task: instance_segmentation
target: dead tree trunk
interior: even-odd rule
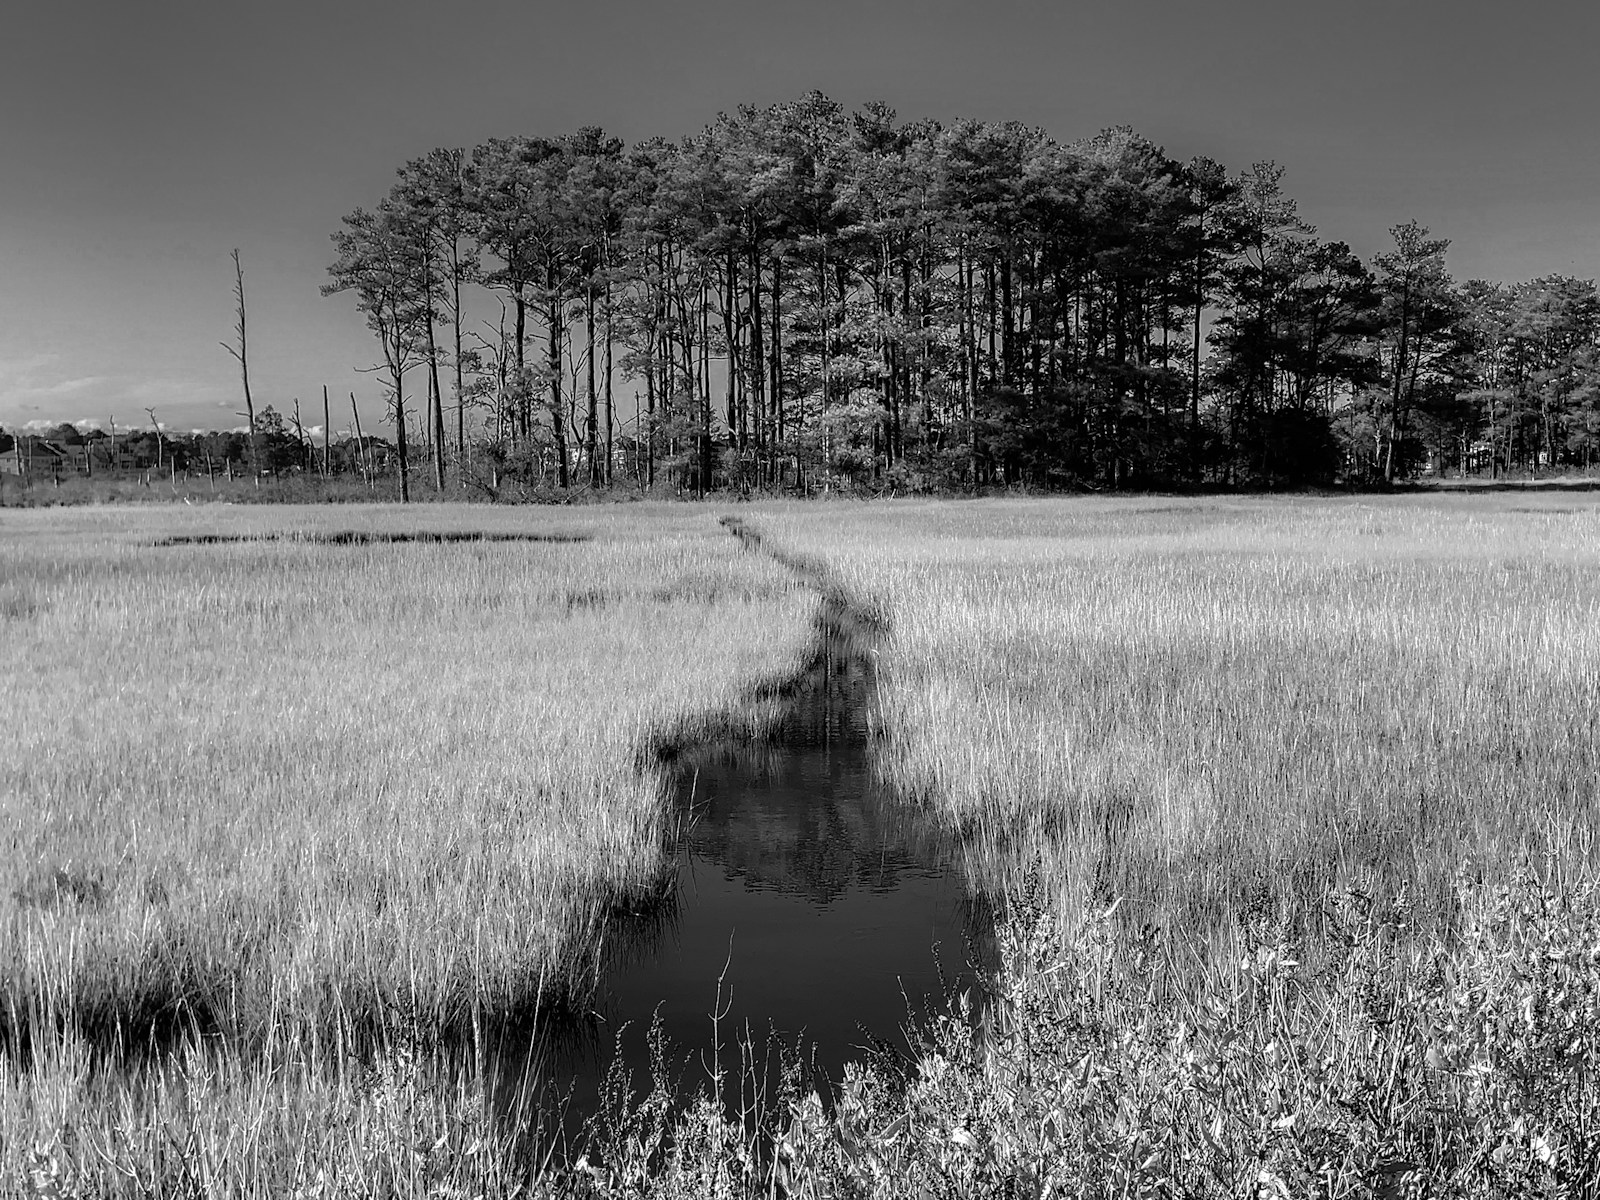
[[[236,247],[231,256],[235,267],[236,281],[235,291],[237,320],[236,325],[237,347],[222,343],[224,349],[234,356],[240,364],[244,399],[246,407],[245,415],[248,423],[248,441],[252,475],[259,476],[258,439],[253,404],[248,375],[245,295],[240,254]]]
[[[351,398],[354,424],[357,447],[357,460],[358,468],[365,478],[370,489],[373,483],[373,473],[362,431],[355,394],[351,392]]]

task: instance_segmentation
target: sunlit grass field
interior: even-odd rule
[[[839,1115],[848,1178],[948,1195],[1209,1196],[1595,1195],[1600,1188],[1600,924],[1594,836],[1600,775],[1600,506],[1581,498],[1403,497],[1388,499],[1058,500],[775,508],[760,519],[774,544],[823,559],[890,630],[880,650],[881,767],[906,795],[961,833],[974,884],[1008,899],[999,984],[987,1040],[945,1023],[893,1101],[874,1078]]]
[[[589,538],[587,542],[327,545],[281,541],[151,548],[157,537],[325,527],[326,532],[400,527],[393,512],[185,514],[122,511],[8,519],[1,590],[7,662],[0,796],[11,845],[4,861],[6,994],[14,1009],[67,1005],[89,1033],[132,1020],[192,1018],[235,1034],[402,1010],[429,1026],[465,1026],[477,1015],[530,1004],[611,896],[652,882],[664,814],[657,779],[640,765],[649,746],[698,714],[729,708],[752,678],[785,672],[805,647],[810,600],[774,564],[743,554],[706,513],[490,514],[490,529]]]
[[[955,1018],[917,1035],[909,1062],[864,1067],[832,1110],[800,1103],[776,1132],[728,1126],[714,1108],[647,1107],[605,1167],[539,1184],[580,1195],[1581,1196],[1600,1186],[1600,928],[1593,834],[1600,780],[1600,506],[1579,495],[1310,499],[1075,499],[738,506],[768,548],[806,557],[880,622],[879,766],[907,799],[959,833],[971,886],[1002,902],[1002,972],[982,1035]],[[646,749],[734,710],[756,680],[795,669],[816,598],[716,527],[717,508],[636,506],[601,510],[287,509],[33,512],[0,526],[0,621],[8,657],[0,789],[9,842],[3,956],[7,1025],[78,1030],[6,1061],[0,1080],[0,1177],[83,1179],[122,1193],[512,1195],[521,1184],[471,1083],[429,1072],[404,1028],[461,1026],[528,1002],[569,969],[610,898],[651,887],[664,812]],[[90,1068],[96,1039],[159,1015],[226,1033],[229,1047],[113,1078]],[[154,549],[164,535],[466,529],[589,538],[585,541],[323,545],[294,539]],[[338,1040],[370,1027],[387,1049],[353,1057]]]
[[[900,786],[962,830],[983,869],[1020,873],[1076,907],[1122,896],[1133,919],[1203,934],[1251,913],[1303,923],[1330,889],[1409,887],[1423,908],[1447,916],[1457,874],[1496,879],[1524,859],[1586,862],[1600,801],[1600,505],[1456,497],[1386,500],[1044,501],[791,508],[763,518],[775,542],[825,557],[845,584],[885,614],[891,631],[880,660],[886,768]]]
[[[0,747],[0,897],[0,1016],[15,1071],[27,1031],[69,1029],[88,1051],[188,1031],[250,1053],[290,1046],[333,1062],[338,1041],[442,1030],[465,1034],[560,991],[608,905],[653,886],[662,864],[663,787],[648,763],[650,749],[734,707],[753,680],[790,673],[806,651],[815,601],[775,563],[743,553],[707,510],[640,506],[600,510],[186,509],[39,511],[8,515],[0,529],[0,632],[5,658]],[[168,537],[453,531],[565,537],[581,541],[327,544],[295,540],[155,546]],[[13,1179],[32,1119],[10,1110],[0,1174]]]

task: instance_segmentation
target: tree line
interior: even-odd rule
[[[297,475],[352,475],[372,484],[394,471],[396,460],[393,443],[371,434],[334,436],[326,425],[307,429],[295,413],[287,418],[268,405],[252,414],[254,439],[247,428],[219,431],[172,431],[158,424],[127,429],[80,428],[70,422],[9,432],[0,428],[0,468],[11,467],[10,473],[47,479],[64,475],[177,472],[229,478],[249,475],[252,462],[258,475],[279,478]]]
[[[376,336],[403,481],[419,417],[436,485],[472,461],[559,488],[668,480],[682,488],[873,488],[1269,486],[1394,481],[1424,470],[1494,472],[1591,464],[1600,434],[1600,305],[1593,282],[1555,276],[1511,286],[1449,277],[1445,242],[1414,221],[1393,228],[1393,247],[1366,264],[1343,242],[1320,239],[1282,187],[1283,168],[1266,161],[1234,174],[1208,157],[1179,162],[1129,128],[1067,144],[1020,123],[903,121],[881,103],[852,112],[817,92],[795,101],[737,110],[692,137],[627,144],[592,127],[559,137],[498,137],[470,149],[437,149],[402,166],[388,195],[342,219],[325,294],[350,293]]]

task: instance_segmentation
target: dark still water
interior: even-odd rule
[[[675,763],[679,820],[675,895],[655,917],[614,921],[589,1017],[574,1029],[543,1039],[538,1074],[544,1096],[571,1089],[571,1103],[563,1124],[570,1138],[597,1104],[601,1078],[616,1055],[617,1031],[636,1095],[650,1088],[647,1028],[659,1017],[672,1074],[694,1091],[706,1086],[718,1041],[723,1069],[738,1071],[740,1040],[748,1038],[762,1057],[771,1033],[792,1048],[800,1039],[821,1075],[809,1082],[823,1091],[876,1039],[904,1048],[902,1026],[975,982],[974,964],[986,961],[991,937],[986,913],[969,898],[947,841],[876,783],[869,749],[870,671],[862,658],[840,650],[810,672],[770,744],[702,747]]]

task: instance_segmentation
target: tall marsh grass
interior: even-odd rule
[[[929,1031],[915,1066],[861,1077],[834,1118],[814,1120],[804,1171],[865,1195],[1188,1196],[1600,1196],[1600,936],[1594,831],[1600,777],[1600,506],[1522,498],[1387,501],[1071,501],[773,509],[758,522],[778,546],[824,556],[842,583],[889,619],[879,673],[884,773],[963,836],[974,882],[1010,899],[989,1037],[951,1019]]]
[[[476,1013],[532,1002],[612,894],[650,885],[662,840],[660,783],[642,764],[650,743],[701,713],[731,706],[752,677],[785,670],[803,651],[808,599],[774,566],[742,554],[711,522],[593,518],[559,525],[591,543],[328,546],[281,542],[151,549],[147,543],[172,520],[118,515],[118,532],[44,537],[8,524],[7,687],[0,792],[13,848],[4,861],[6,994],[14,1010],[69,1001],[87,1033],[158,1015],[191,1016],[239,1035],[279,1024],[371,1017],[396,1006],[430,1026],[461,1027]]]
[[[320,1130],[323,1110],[350,1093],[356,1043],[409,1053],[439,1034],[472,1040],[489,1021],[532,1013],[581,974],[592,931],[613,904],[658,888],[667,815],[651,751],[737,705],[755,679],[793,672],[806,653],[814,601],[777,565],[742,553],[708,513],[641,507],[577,512],[456,510],[79,510],[14,514],[0,531],[0,615],[6,659],[0,705],[0,818],[8,843],[0,864],[0,1043],[8,1073],[0,1177],[19,1178],[19,1155],[128,1103],[127,1129],[162,1130],[155,1113],[202,1084],[248,1116],[286,1099],[239,1064],[254,1059],[296,1083],[288,1107]],[[152,1066],[133,1100],[85,1065],[195,1041],[227,1050],[192,1067]],[[318,535],[419,530],[562,535],[585,541],[319,544]],[[218,534],[279,540],[156,547],[163,538]]]
[[[0,760],[14,842],[8,992],[52,1013],[84,997],[206,997],[235,1031],[262,1030],[260,1054],[187,1052],[107,1075],[82,1020],[0,1061],[0,1175],[26,1194],[762,1197],[1591,1197],[1600,1195],[1600,929],[1593,829],[1600,763],[1600,507],[1536,496],[1362,501],[995,501],[966,504],[758,506],[747,519],[772,548],[823,566],[830,588],[878,618],[881,769],[962,837],[972,886],[1004,899],[999,972],[984,1021],[956,1011],[911,1031],[909,1048],[851,1066],[835,1106],[795,1094],[757,1121],[655,1091],[619,1115],[608,1154],[560,1168],[519,1159],[481,1096],[429,1056],[416,1021],[389,1016],[374,1055],[337,1045],[360,1003],[406,1009],[435,1024],[487,997],[514,997],[594,919],[593,899],[648,879],[660,805],[637,771],[640,741],[693,729],[760,675],[794,662],[812,599],[690,509],[542,515],[539,527],[593,535],[582,545],[327,546],[290,542],[148,550],[153,519],[116,513],[7,526],[0,615],[31,674],[6,702],[21,737]],[[331,528],[323,516],[293,512],[230,516],[236,531]]]
[[[988,869],[1069,893],[1075,906],[1123,898],[1130,919],[1201,933],[1253,914],[1313,920],[1325,895],[1349,886],[1410,889],[1423,912],[1449,917],[1459,871],[1497,879],[1523,861],[1558,852],[1588,858],[1600,784],[1600,505],[1517,512],[1501,500],[1431,501],[1022,502],[786,511],[765,520],[778,543],[823,550],[844,583],[891,615],[879,673],[888,773],[962,832]]]

